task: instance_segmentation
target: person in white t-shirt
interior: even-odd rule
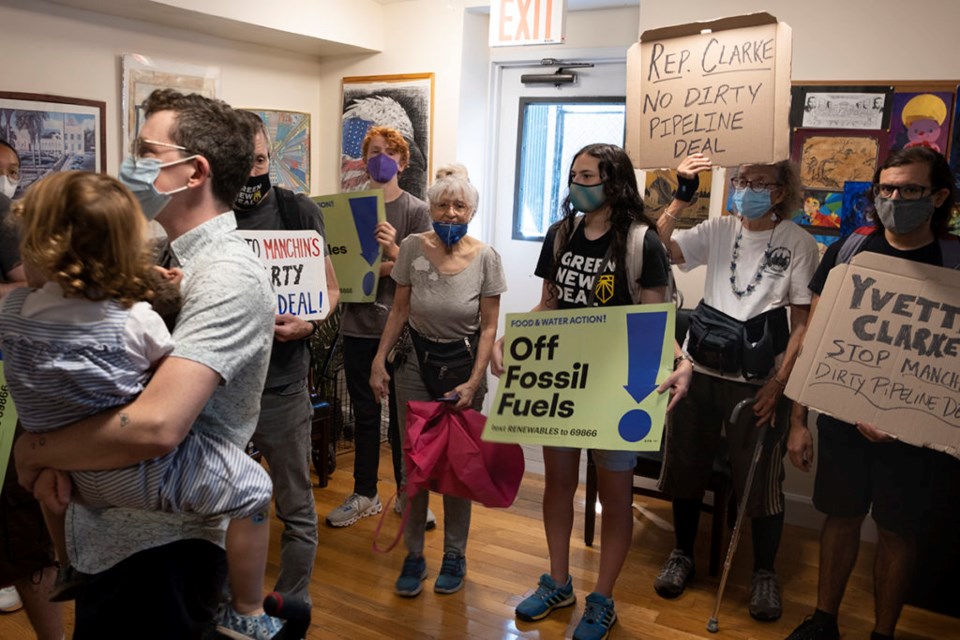
[[[674,233],[676,219],[695,194],[699,173],[711,167],[710,159],[695,153],[680,163],[678,195],[656,223],[674,264],[686,271],[705,264],[707,270],[703,300],[695,311],[684,350],[694,363],[694,375],[689,394],[677,405],[667,439],[660,489],[672,496],[676,546],[655,581],[656,592],[667,599],[679,596],[695,572],[693,553],[702,499],[724,431],[737,494],[742,496],[757,436],[767,438],[745,514],[750,518],[755,560],[749,611],[756,620],[776,621],[782,613],[779,582],[773,567],[783,527],[783,460],[791,403],[782,394],[799,351],[807,319],[811,297],[807,286],[819,260],[817,246],[811,235],[785,218],[800,205],[799,179],[795,166],[786,160],[772,165],[742,165],[731,178],[732,214],[709,219],[690,229]],[[735,339],[718,340],[715,333],[705,339],[702,319],[712,319],[734,328]],[[753,420],[728,421],[734,407],[747,398],[753,398]],[[769,427],[766,433],[753,434],[753,427]]]

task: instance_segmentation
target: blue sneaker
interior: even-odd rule
[[[219,616],[217,627],[217,632],[228,638],[240,640],[270,640],[282,629],[282,621],[265,613],[259,615],[249,616],[239,614],[230,605],[223,607]]]
[[[464,586],[464,578],[466,571],[466,564],[465,557],[454,552],[445,552],[438,576],[434,586],[434,591],[438,593],[449,594],[459,591]]]
[[[531,622],[543,619],[551,613],[554,609],[573,605],[576,599],[572,586],[572,577],[568,576],[566,583],[559,587],[549,574],[545,573],[541,576],[535,593],[523,600],[515,609],[516,617],[521,620]]]
[[[422,582],[425,578],[427,573],[425,558],[422,556],[415,556],[412,554],[408,554],[404,561],[400,577],[397,580],[395,586],[395,593],[401,596],[408,597],[415,597],[422,591]]]
[[[594,591],[585,598],[586,604],[584,613],[573,635],[573,640],[602,640],[608,637],[610,630],[615,623],[617,618],[614,608],[614,601]]]

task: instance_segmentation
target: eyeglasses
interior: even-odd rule
[[[470,208],[468,204],[459,200],[449,202],[441,202],[431,203],[431,207],[435,210],[444,212],[452,207],[455,213],[462,214],[467,212]]]
[[[174,149],[186,152],[189,150],[185,147],[171,143],[167,143],[141,138],[137,138],[132,141],[130,152],[136,161],[150,153],[155,153],[155,151],[149,148],[147,145],[162,147],[166,149]]]
[[[780,183],[774,183],[766,182],[763,180],[757,180],[753,181],[737,177],[731,177],[730,182],[731,186],[738,189],[750,188],[753,192],[760,192],[773,189],[782,185]]]
[[[908,200],[915,200],[924,197],[925,192],[932,190],[932,187],[913,184],[900,185],[882,184],[874,184],[872,188],[874,195],[886,198],[892,198],[894,193],[898,192],[901,199]]]

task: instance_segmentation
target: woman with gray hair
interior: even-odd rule
[[[694,548],[701,502],[724,431],[737,496],[750,492],[745,515],[750,516],[755,560],[749,614],[759,621],[778,620],[782,611],[780,587],[773,567],[784,523],[783,468],[791,402],[782,395],[800,348],[812,299],[808,286],[818,262],[818,249],[813,237],[788,219],[800,204],[799,179],[795,165],[788,161],[740,166],[731,177],[730,215],[709,219],[690,229],[673,233],[679,214],[697,193],[700,172],[711,168],[710,158],[694,153],[678,166],[678,189],[674,200],[658,219],[657,228],[674,264],[686,271],[705,264],[706,278],[703,299],[693,313],[683,352],[695,368],[689,394],[678,403],[667,434],[660,488],[672,496],[676,546],[654,582],[655,591],[664,598],[678,597],[694,574]],[[757,486],[751,491],[745,486],[757,436],[766,438],[765,451],[756,469]],[[752,419],[730,421],[740,401],[752,401]]]
[[[501,294],[507,289],[500,257],[494,249],[466,233],[478,206],[478,193],[461,164],[438,169],[436,182],[427,190],[434,230],[405,237],[391,275],[396,282],[395,298],[371,370],[370,384],[375,397],[382,400],[388,393],[387,357],[406,326],[414,346],[395,356],[394,364],[397,407],[405,407],[408,401],[448,400],[457,409],[480,408],[485,392],[485,375],[495,338]],[[471,514],[471,500],[444,495],[444,554],[434,590],[445,595],[461,590],[466,570],[465,553]],[[420,593],[427,570],[423,554],[425,523],[429,492],[424,488],[408,501],[409,512],[403,533],[408,552],[395,588],[396,594],[412,598]],[[401,439],[406,440],[406,415],[399,411]]]

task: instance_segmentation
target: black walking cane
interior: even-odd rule
[[[718,632],[718,616],[722,598],[734,555],[738,545],[741,529],[749,498],[757,465],[763,453],[763,446],[767,433],[757,430],[755,447],[738,510],[736,522],[725,560],[721,579],[716,598],[713,614],[707,624],[707,630],[712,633]],[[730,423],[735,425],[741,412],[750,408],[755,402],[755,398],[748,398],[739,402],[731,412]]]

